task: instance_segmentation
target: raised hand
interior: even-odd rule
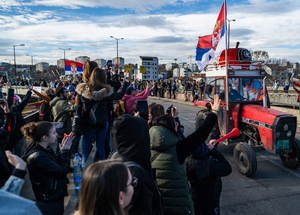
[[[214,96],[214,102],[215,103],[211,104],[212,111],[217,111],[218,113],[220,106],[220,104],[221,100],[220,100],[218,95],[216,93]]]
[[[6,99],[2,98],[1,100],[0,98],[0,105],[4,111],[6,113],[10,113],[10,108],[9,110],[8,104]]]
[[[7,150],[6,152],[5,150],[6,156],[7,158],[9,163],[17,169],[24,170],[26,169],[26,162],[25,162],[18,156],[11,153],[13,152],[11,152]]]
[[[59,144],[60,150],[61,151],[65,149],[68,149],[68,151],[71,147],[73,142],[72,142],[75,137],[74,133],[72,132],[68,135],[64,136],[64,137],[61,143]]]

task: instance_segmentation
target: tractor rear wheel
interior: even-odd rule
[[[249,177],[255,173],[257,169],[257,162],[256,155],[251,146],[247,145],[249,144],[242,142],[244,143],[239,143],[235,146],[234,151],[234,155],[235,163],[237,167],[239,172],[244,175]]]
[[[280,153],[280,157],[285,166],[292,169],[296,169],[296,168],[300,167],[300,141],[298,139],[294,139],[294,143],[293,145],[292,152],[290,153],[286,153],[282,152]]]

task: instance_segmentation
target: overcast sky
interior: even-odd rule
[[[17,63],[24,64],[31,64],[31,58],[25,54],[34,55],[34,64],[38,62],[47,62],[55,65],[57,59],[63,58],[63,51],[57,48],[72,48],[66,52],[66,59],[75,60],[75,57],[84,55],[88,56],[93,60],[98,58],[109,59],[116,57],[116,41],[109,36],[125,39],[119,41],[119,56],[125,58],[125,63],[137,63],[139,56],[154,56],[159,58],[161,63],[174,62],[174,58],[178,58],[177,62],[190,62],[188,56],[193,55],[192,62],[195,62],[195,54],[198,37],[211,34],[223,2],[223,0],[78,0],[0,0],[0,62],[13,62],[13,45],[23,44],[27,46],[16,48]],[[240,41],[240,47],[256,50],[263,50],[268,51],[271,58],[283,58],[292,62],[300,62],[300,0],[277,0],[273,1],[265,0],[227,0],[228,17],[237,21],[231,23],[231,47],[235,46],[236,41]]]

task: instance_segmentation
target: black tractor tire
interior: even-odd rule
[[[257,162],[256,155],[251,146],[250,146],[246,143],[242,142],[237,144],[234,149],[234,155],[235,163],[239,172],[244,175],[248,177],[252,176],[256,172],[257,168]]]
[[[203,122],[207,116],[210,112],[206,109],[202,110],[200,110],[197,114],[195,118],[195,129],[196,131]],[[206,142],[209,142],[209,140],[214,139],[219,139],[220,137],[220,133],[218,123],[217,121],[211,132],[206,140]]]
[[[294,169],[298,169],[296,168],[300,167],[300,141],[298,139],[294,139],[294,143],[293,145],[292,152],[288,154],[288,157],[286,157],[284,152],[282,152],[280,153],[280,157],[284,165],[289,168]]]

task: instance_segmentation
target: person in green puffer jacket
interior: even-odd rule
[[[174,118],[170,115],[166,114],[159,117],[154,121],[154,126],[150,128],[149,132],[150,136],[151,158],[153,171],[156,177],[157,184],[161,192],[163,200],[163,209],[164,215],[177,215],[194,214],[193,204],[189,188],[184,160],[196,150],[205,141],[215,124],[217,119],[217,115],[220,105],[220,100],[217,94],[214,97],[214,103],[212,106],[212,112],[207,115],[207,117],[197,130],[186,138],[182,140],[180,140],[176,132],[176,127]]]

